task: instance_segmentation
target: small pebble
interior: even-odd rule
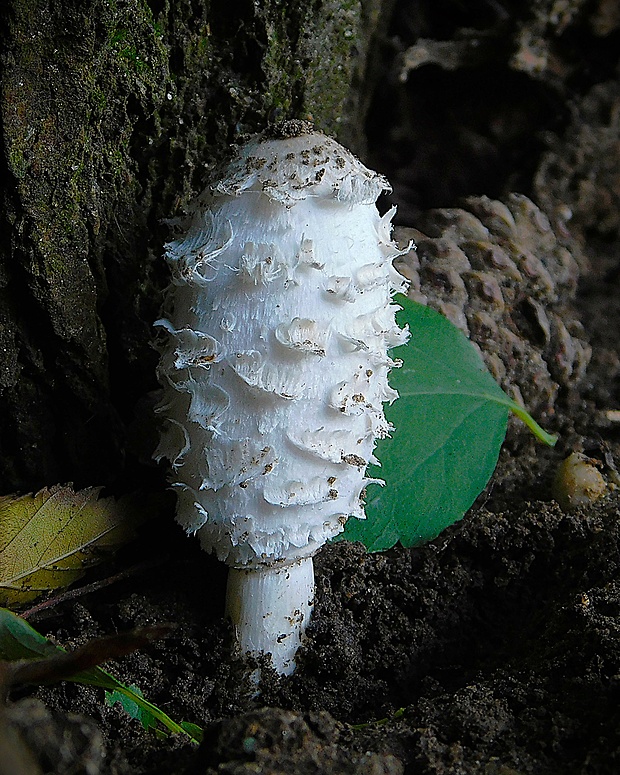
[[[596,501],[605,495],[608,490],[606,482],[599,470],[593,464],[592,459],[579,452],[574,452],[559,465],[552,488],[553,496],[565,512],[571,511],[581,506],[588,505]]]

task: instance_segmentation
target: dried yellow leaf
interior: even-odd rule
[[[15,608],[36,598],[45,592],[67,586],[83,575],[85,567],[96,563],[105,555],[133,537],[135,527],[143,518],[142,511],[136,509],[132,499],[98,498],[101,487],[92,487],[76,492],[69,486],[57,485],[49,489],[45,488],[34,494],[0,496],[0,606]]]

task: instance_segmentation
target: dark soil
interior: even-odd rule
[[[569,429],[554,451],[529,447],[526,470],[509,444],[493,481],[464,519],[426,546],[368,555],[361,546],[342,543],[325,547],[316,558],[317,594],[315,613],[294,676],[280,679],[264,664],[259,691],[248,676],[254,667],[235,653],[231,631],[223,616],[225,570],[174,525],[172,504],[99,574],[100,578],[146,563],[118,583],[38,613],[31,624],[70,648],[99,636],[153,623],[174,622],[177,629],[167,638],[106,667],[125,683],[134,684],[173,718],[203,725],[206,736],[200,749],[178,738],[161,740],[117,707],[106,707],[101,691],[72,683],[12,693],[7,729],[19,730],[45,773],[103,775],[296,775],[353,773],[363,775],[612,775],[620,771],[620,492],[614,490],[615,468],[620,462],[620,424],[605,420],[605,411],[618,409],[620,369],[620,229],[618,221],[620,142],[589,124],[580,135],[580,108],[595,83],[616,79],[619,23],[613,2],[594,3],[538,3],[539,17],[520,18],[517,3],[479,3],[489,18],[469,17],[464,3],[436,3],[463,10],[462,29],[475,24],[505,31],[512,18],[517,59],[505,64],[505,80],[492,57],[483,66],[464,61],[456,76],[436,65],[413,71],[405,88],[393,73],[381,84],[369,115],[369,148],[373,165],[391,174],[401,206],[401,224],[413,226],[421,208],[454,206],[460,196],[522,191],[550,211],[565,204],[574,212],[574,235],[587,255],[575,303],[593,353],[587,375],[569,404],[558,401],[559,426]],[[605,498],[565,514],[552,497],[551,481],[557,464],[575,448],[598,458],[611,490]],[[428,19],[416,19],[412,3],[398,3],[390,46],[408,47],[420,36],[451,38],[456,30],[443,28],[424,3]],[[563,28],[546,29],[558,70],[527,71],[526,35],[527,23],[544,40],[544,8],[565,5]],[[596,147],[607,149],[594,179],[577,166],[596,156]],[[615,111],[592,111],[608,129],[618,122],[617,97]],[[482,112],[476,107],[481,73],[488,88]],[[597,205],[606,218],[604,231],[591,221]],[[599,51],[588,69],[582,65],[588,51]],[[438,90],[449,96],[443,104],[429,98]],[[599,33],[607,12],[611,31]],[[430,176],[433,166],[446,174]]]
[[[123,681],[135,683],[172,716],[206,726],[205,742],[197,752],[193,745],[159,740],[117,709],[104,706],[100,691],[72,684],[37,691],[48,707],[90,715],[105,735],[106,758],[95,772],[116,773],[503,773],[615,773],[620,764],[620,496],[613,494],[588,509],[565,515],[552,500],[501,504],[492,497],[427,547],[368,555],[360,545],[341,544],[325,548],[317,559],[318,591],[316,612],[295,676],[280,679],[263,667],[264,680],[258,697],[241,660],[230,656],[231,634],[221,614],[224,576],[220,567],[166,524],[151,526],[143,556],[163,545],[170,550],[165,562],[154,570],[73,604],[61,605],[35,624],[65,643],[156,622],[175,621],[179,626],[172,636],[109,667]],[[50,772],[90,772],[61,765],[47,734],[44,746]],[[92,747],[92,737],[83,734],[76,745],[80,757]],[[36,725],[28,714],[22,717],[29,739],[36,739]],[[61,716],[61,729],[73,722]]]

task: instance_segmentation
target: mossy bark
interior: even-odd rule
[[[0,493],[63,481],[125,488],[140,469],[133,453],[127,453],[128,435],[140,398],[156,387],[154,373],[157,356],[150,346],[152,321],[157,317],[162,288],[167,281],[161,253],[170,228],[161,221],[179,214],[208,180],[211,169],[229,154],[230,144],[278,119],[305,118],[360,151],[361,91],[371,37],[381,18],[382,0],[244,0],[233,4],[215,0],[92,0],[7,0],[0,11],[2,58],[0,106],[3,158],[0,252]],[[142,438],[137,445],[145,452],[149,442]]]

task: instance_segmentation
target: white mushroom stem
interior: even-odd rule
[[[159,410],[167,420],[156,456],[170,459],[172,484],[177,493],[177,519],[205,548],[231,567],[227,606],[243,651],[271,654],[277,671],[289,674],[313,605],[312,556],[327,541],[342,531],[348,517],[365,518],[361,494],[371,481],[365,474],[377,440],[391,432],[382,405],[398,396],[388,383],[388,372],[394,364],[387,350],[404,342],[409,334],[396,326],[391,296],[406,283],[391,266],[398,251],[391,239],[391,212],[381,217],[374,202],[389,187],[385,178],[369,170],[334,140],[303,127],[299,134],[254,139],[241,150],[220,179],[199,199],[186,235],[166,246],[173,279],[165,302],[165,316],[157,322],[162,334],[159,376],[165,391]]]
[[[295,656],[300,645],[303,632],[312,612],[314,593],[314,574],[312,557],[307,557],[284,566],[249,569],[230,568],[229,572],[226,602],[227,614],[232,621],[241,650],[253,654],[270,654],[273,666],[280,674],[289,675],[295,670]]]

